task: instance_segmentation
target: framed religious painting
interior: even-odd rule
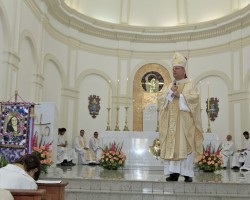
[[[95,95],[91,95],[88,97],[89,103],[88,107],[89,111],[89,112],[92,117],[93,118],[97,118],[95,117],[99,114],[100,108],[100,100],[101,100],[99,96]]]

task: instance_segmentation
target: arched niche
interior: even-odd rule
[[[144,86],[143,88],[143,85],[147,83],[145,82],[150,82],[154,76],[154,75],[152,75],[150,78],[150,74],[154,74],[156,77],[154,78],[161,77],[164,84],[165,85],[172,81],[169,72],[166,67],[156,63],[150,63],[142,66],[136,73],[134,77],[133,86],[133,95],[134,99],[133,106],[133,130],[136,131],[143,131],[143,111],[147,106],[148,105],[153,103],[157,103],[157,97],[161,92],[163,87],[159,87],[159,91],[152,92],[146,91]],[[146,78],[147,80],[144,79]]]

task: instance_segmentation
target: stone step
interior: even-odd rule
[[[66,179],[69,183],[66,189],[66,199],[82,200],[89,199],[93,200],[100,199],[104,200],[108,199],[127,200],[144,200],[148,199],[159,200],[205,200],[241,200],[250,199],[250,183],[196,183],[174,182],[152,181],[138,181],[118,180],[90,179]]]

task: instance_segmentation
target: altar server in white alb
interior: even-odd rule
[[[86,140],[84,136],[85,132],[84,130],[80,130],[80,135],[75,138],[75,149],[77,153],[79,153],[81,160],[81,164],[88,164],[93,162],[93,158],[91,157],[95,157],[90,153],[89,148],[87,145],[87,144]]]
[[[249,133],[247,132],[248,134],[243,135],[245,136],[246,148],[247,148],[244,152],[242,156],[242,160],[244,164],[243,165],[240,169],[242,171],[250,171],[250,144]]]
[[[97,161],[95,162],[98,163],[99,163],[99,159],[101,158],[102,150],[100,142],[100,139],[98,137],[98,132],[95,131],[93,137],[90,139],[89,144],[90,151],[93,156],[93,160]]]
[[[235,169],[239,169],[243,164],[245,165],[242,169],[248,170],[249,167],[250,169],[250,161],[248,157],[250,156],[249,153],[250,149],[250,145],[249,132],[244,130],[243,135],[245,139],[244,142],[244,148],[239,150],[238,151],[234,153],[232,161],[232,168]]]
[[[174,81],[164,87],[162,94],[159,98],[160,113],[159,118],[159,125],[160,151],[160,156],[164,161],[164,174],[169,177],[166,178],[167,181],[178,181],[179,176],[181,175],[185,177],[185,182],[192,182],[192,178],[194,175],[194,160],[197,161],[203,156],[203,136],[202,131],[199,93],[195,84],[187,78],[186,67],[187,60],[181,53],[175,53],[172,60],[173,73]]]
[[[61,164],[63,166],[73,166],[76,164],[72,162],[74,161],[73,160],[77,158],[75,150],[69,147],[68,148],[68,143],[66,139],[65,141],[64,135],[66,131],[66,129],[64,128],[59,128],[58,131],[58,136],[57,153],[57,164]]]
[[[222,157],[223,163],[223,167],[224,169],[228,167],[227,166],[229,165],[229,158],[232,154],[233,156],[234,150],[235,152],[235,147],[233,141],[232,142],[232,137],[231,135],[227,135],[226,140],[226,141],[222,143],[222,149],[220,153],[220,154]]]

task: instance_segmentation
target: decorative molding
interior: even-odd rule
[[[68,88],[62,88],[61,91],[61,95],[67,97],[69,97],[73,99],[79,99],[79,94],[80,92],[76,90],[71,88],[72,89]]]
[[[105,22],[85,16],[70,8],[61,0],[46,0],[44,1],[48,8],[48,12],[56,19],[61,23],[65,25],[73,28],[83,33],[99,37],[104,38],[115,40],[120,40],[141,42],[146,43],[163,43],[183,41],[188,41],[204,39],[224,35],[230,33],[236,30],[241,29],[250,25],[250,5],[234,13],[224,17],[212,21],[189,25],[185,25],[172,27],[147,27],[131,26],[123,24],[114,24]],[[25,0],[32,4],[31,9],[35,6],[36,2],[31,0]]]
[[[228,94],[228,102],[238,102],[244,100],[249,100],[249,92],[246,90],[238,90],[240,91],[236,91]]]
[[[174,27],[163,27],[159,28],[153,27],[137,27],[125,25],[117,25],[95,20],[84,15],[78,16],[80,14],[71,9],[72,14],[68,15],[63,9],[67,5],[59,4],[60,0],[45,0],[45,2],[48,7],[49,13],[43,13],[36,1],[30,0],[25,0],[25,2],[33,11],[39,21],[43,18],[43,26],[50,35],[63,43],[92,53],[113,56],[117,56],[117,47],[102,47],[97,44],[90,44],[89,41],[85,41],[71,35],[67,35],[68,33],[64,33],[57,29],[55,25],[48,20],[53,16],[55,17],[54,23],[61,23],[83,35],[88,34],[94,36],[111,39],[114,41],[119,40],[126,40],[132,42],[132,43],[143,42],[148,45],[151,43],[165,43],[171,47],[164,50],[154,51],[146,51],[136,50],[132,51],[126,49],[122,49],[124,57],[135,57],[145,59],[155,58],[162,59],[166,59],[166,54],[175,51],[172,46],[173,43],[185,41],[191,44],[192,41],[207,39],[212,39],[218,36],[230,37],[232,31],[240,30],[250,25],[250,11],[249,6],[241,10],[223,18],[204,23],[200,23],[195,25],[186,25]],[[231,41],[220,44],[202,48],[202,47],[193,50],[189,44],[189,56],[214,54],[224,51],[228,51],[232,48],[237,48],[241,46],[245,46],[250,44],[250,36],[246,34],[247,35],[239,35]],[[73,23],[79,23],[77,25]]]

